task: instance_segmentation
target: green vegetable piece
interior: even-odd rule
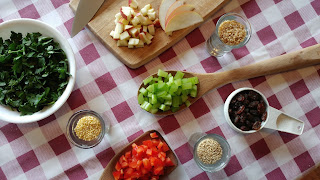
[[[172,107],[171,110],[172,112],[176,112],[181,108],[177,107]]]
[[[194,76],[194,77],[189,78],[192,83],[193,85],[194,83],[194,85],[199,83],[198,77]]]
[[[170,107],[163,104],[160,104],[162,105],[158,108],[163,111],[167,111],[171,108]]]
[[[191,103],[188,99],[185,103],[185,104],[188,108],[191,104]]]
[[[149,77],[143,80],[144,85],[146,85],[150,83],[153,79],[153,76],[149,76]]]
[[[185,90],[192,89],[192,83],[190,82],[186,82],[188,83],[183,83],[182,86],[182,90]]]
[[[168,106],[171,106],[172,104],[172,100],[165,100],[164,104]]]
[[[175,81],[174,79],[174,83],[178,86],[181,86],[182,84],[181,79],[177,79]]]
[[[183,103],[187,101],[185,100],[188,100],[188,96],[186,95],[181,95],[181,99]]]
[[[168,75],[168,73],[160,69],[158,69],[158,74],[156,74],[160,77],[164,77],[165,79]]]
[[[196,97],[197,95],[197,90],[191,90],[190,95],[192,97]]]
[[[148,93],[148,91],[143,87],[138,91],[144,95],[142,96],[146,96]]]
[[[158,112],[158,108],[151,108],[150,113],[154,114]]]
[[[158,93],[157,91],[157,96],[160,97],[165,97],[167,95],[167,91],[159,91]]]
[[[142,93],[141,92],[138,96],[138,103],[141,104],[144,102],[144,98]]]
[[[177,79],[182,79],[184,75],[185,74],[180,71],[177,71],[177,72],[174,77],[175,81]]]
[[[154,93],[155,91],[154,84],[150,85],[145,89],[149,92]]]
[[[171,95],[175,95],[173,94],[178,90],[178,86],[176,84],[172,84],[170,88],[169,92]]]
[[[153,94],[152,95],[151,100],[151,104],[156,104],[157,102],[157,96]]]
[[[180,96],[174,96],[172,102],[172,106],[175,107],[179,107],[180,101]]]

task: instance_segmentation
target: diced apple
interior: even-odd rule
[[[155,29],[153,23],[152,25],[148,25],[148,31],[151,35],[155,35]]]
[[[173,10],[170,14],[167,14],[165,25],[167,24],[168,20],[169,19],[171,18],[176,14],[183,11],[190,11],[194,10],[194,6],[189,4],[184,4],[186,5],[182,5]]]
[[[121,13],[118,13],[115,15],[115,19],[116,18],[114,22],[115,22],[115,24],[119,22],[119,20],[122,16],[121,17]]]
[[[148,26],[143,26],[143,32],[147,32],[148,30]]]
[[[130,45],[135,46],[139,44],[139,39],[135,38],[130,38],[129,41],[128,45]]]
[[[121,16],[125,19],[130,21],[132,17],[131,13],[131,9],[133,8],[127,7],[121,7],[120,12]]]
[[[156,18],[156,12],[152,12],[150,13],[148,12],[147,14],[149,19],[151,20],[155,20]]]
[[[193,11],[183,11],[174,15],[174,16],[167,20],[167,23],[165,28],[165,32],[170,32],[178,30],[194,25],[203,21],[203,18],[197,13]]]
[[[120,34],[120,40],[127,40],[131,38],[129,37],[131,37],[127,31],[124,31],[124,32]]]
[[[129,0],[129,3],[128,3],[130,7],[136,9],[138,6],[138,4],[136,0]]]
[[[137,26],[140,22],[139,18],[136,16],[131,20],[131,22],[133,26]]]
[[[157,18],[153,21],[153,25],[156,27],[161,27],[160,22],[158,18]]]
[[[124,31],[128,31],[134,27],[135,26],[129,25],[125,25],[124,27]]]
[[[146,35],[147,39],[149,39],[150,41],[154,38],[153,37],[151,34],[147,32]]]
[[[140,32],[140,30],[139,32],[137,28],[133,28],[129,30],[129,34],[130,33],[132,37],[138,37]]]
[[[148,4],[143,7],[147,10],[148,10],[152,8],[151,4]]]
[[[155,12],[153,8],[152,8],[148,10],[147,13],[150,13]]]
[[[128,48],[134,48],[134,46],[133,45],[129,45],[128,43]]]
[[[165,20],[167,20],[168,16],[172,13],[171,12],[180,6],[181,6],[185,3],[182,1],[177,1],[173,3],[169,8],[166,14],[166,16]]]
[[[153,24],[152,20],[147,17],[144,18],[146,19],[142,22],[140,23],[143,25],[148,25]]]
[[[123,25],[121,23],[117,23],[115,28],[113,38],[116,40],[120,39],[120,35],[123,31]]]
[[[152,41],[148,39],[145,33],[141,33],[139,34],[140,40],[141,40],[145,43],[150,44],[151,42]]]
[[[159,18],[160,24],[163,30],[165,30],[165,20],[167,12],[170,6],[175,2],[177,1],[175,0],[162,0],[162,1],[159,8]]]
[[[123,24],[124,25],[128,25],[129,23],[130,22],[122,17],[119,19],[119,23]]]
[[[110,35],[113,39],[114,35],[114,31],[113,29],[110,33]]]
[[[128,46],[128,41],[126,40],[118,40],[117,43],[118,48],[119,47],[124,46]]]
[[[141,48],[139,47],[144,47],[144,42],[141,40],[140,39],[138,45],[137,45],[134,47]]]

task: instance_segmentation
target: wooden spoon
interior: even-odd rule
[[[149,130],[151,131],[148,131],[143,134],[130,143],[125,147],[118,153],[113,157],[105,168],[100,178],[100,180],[113,180],[114,178],[112,174],[112,172],[116,171],[115,168],[115,166],[121,156],[125,154],[127,151],[131,151],[132,150],[132,146],[130,146],[134,143],[136,143],[138,146],[142,144],[143,141],[152,139],[151,138],[150,135],[150,133],[156,132],[158,136],[161,141],[166,143],[169,147],[169,151],[166,152],[166,155],[168,158],[169,156],[172,161],[174,165],[175,166],[166,167],[164,170],[164,175],[161,175],[160,178],[161,180],[164,176],[165,177],[171,173],[178,165],[178,160],[172,149],[171,149],[169,145],[158,131],[154,130]]]
[[[184,77],[190,77],[197,76],[199,80],[197,97],[193,98],[188,97],[191,104],[192,104],[204,95],[204,94],[213,89],[229,83],[252,78],[267,75],[273,74],[306,67],[318,64],[320,63],[320,43],[291,53],[286,54],[256,63],[245,66],[231,70],[222,72],[210,73],[203,74],[187,72],[184,71],[185,75]],[[170,110],[164,112],[160,110],[155,115],[170,115],[174,113]],[[183,104],[177,112],[179,112],[187,107]],[[167,71],[173,75],[178,71]],[[150,76],[157,77],[157,73]],[[139,88],[144,87],[143,82]]]

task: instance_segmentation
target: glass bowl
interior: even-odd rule
[[[66,130],[69,141],[76,146],[80,148],[87,149],[91,148],[95,146],[101,142],[105,135],[105,134],[109,129],[109,121],[106,121],[106,124],[103,118],[97,113],[91,110],[80,110],[72,115],[69,120],[67,126],[67,130]],[[96,117],[100,122],[101,126],[101,131],[97,138],[93,140],[89,141],[85,141],[81,139],[78,138],[74,130],[79,120],[83,117],[88,115]],[[107,124],[107,128],[106,126]]]
[[[203,170],[209,172],[216,172],[223,169],[228,163],[231,157],[231,149],[229,144],[226,140],[226,139],[216,134],[208,134],[203,136],[198,139],[194,146],[193,155],[194,153],[194,159],[197,165]],[[199,158],[197,154],[197,147],[202,140],[209,139],[207,138],[217,141],[220,145],[222,149],[222,155],[221,159],[217,161],[213,164],[206,164],[202,162]]]

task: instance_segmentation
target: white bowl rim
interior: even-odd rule
[[[51,35],[45,35],[48,36],[53,37],[56,42],[59,42],[60,46],[64,51],[68,59],[69,71],[70,75],[68,84],[63,94],[59,98],[53,105],[46,107],[42,110],[31,115],[20,116],[20,113],[15,110],[13,111],[8,107],[0,104],[0,111],[8,111],[5,113],[0,113],[0,120],[2,120],[11,123],[29,123],[38,121],[46,118],[54,113],[66,102],[70,95],[72,91],[75,84],[76,72],[76,67],[74,54],[72,49],[70,45],[60,32],[48,24],[41,21],[27,18],[21,18],[19,19],[15,19],[3,22],[0,25],[0,30],[16,26],[16,24],[25,26],[28,25],[37,27],[39,30],[33,32],[39,32],[42,34],[53,34]],[[40,32],[42,28],[46,33]],[[17,112],[13,114],[12,112]],[[12,113],[8,115],[7,113]]]

